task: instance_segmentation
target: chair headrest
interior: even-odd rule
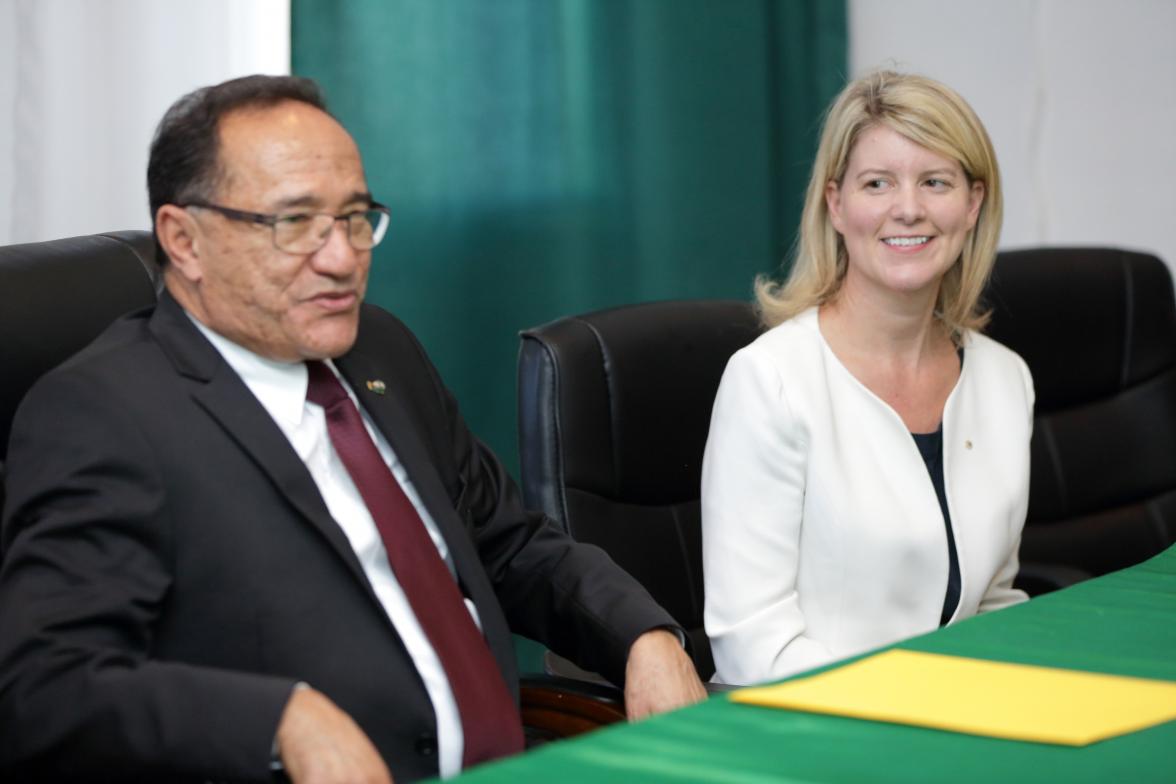
[[[1149,379],[1176,363],[1176,312],[1171,275],[1162,261],[1149,254],[1106,248],[1045,248],[1002,252],[998,256],[986,299],[994,314],[987,333],[1022,355],[1034,375],[1038,415],[1105,398]]]
[[[656,302],[620,307],[563,319],[523,333],[525,356],[529,342],[541,344],[557,373],[560,420],[557,424],[569,442],[578,445],[573,453],[563,455],[565,484],[631,503],[669,504],[697,498],[701,459],[709,426],[709,415],[723,370],[731,354],[754,339],[761,331],[752,307],[747,302],[718,300]],[[534,411],[538,404],[520,400],[522,411]]]
[[[0,247],[0,388],[0,460],[6,455],[11,421],[24,394],[39,377],[87,345],[120,315],[155,302],[158,275],[151,233],[143,231],[124,231]]]

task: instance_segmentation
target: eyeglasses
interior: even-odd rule
[[[359,210],[338,215],[324,212],[273,214],[264,214],[238,210],[210,203],[190,202],[181,206],[212,210],[231,220],[269,226],[272,230],[272,241],[276,249],[293,254],[312,254],[325,246],[336,222],[344,221],[349,242],[354,249],[360,251],[370,250],[382,241],[390,221],[390,211],[386,206],[373,203],[367,210]]]

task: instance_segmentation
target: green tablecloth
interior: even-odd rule
[[[936,730],[734,704],[725,696],[715,696],[705,703],[633,725],[611,727],[586,737],[554,744],[515,758],[477,768],[459,778],[463,784],[498,782],[725,782],[755,784],[766,782],[974,782],[985,784],[1027,782],[1176,782],[1176,721],[1079,748],[976,737]],[[1176,681],[1176,546],[1143,564],[1053,593],[1006,610],[978,617],[895,646],[914,650],[1172,680]]]

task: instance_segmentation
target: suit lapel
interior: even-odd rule
[[[193,324],[173,298],[165,290],[152,318],[150,328],[180,374],[191,380],[192,397],[251,458],[292,506],[321,533],[334,551],[363,585],[372,599],[378,601],[346,536],[331,516],[309,472],[273,419],[243,382]]]

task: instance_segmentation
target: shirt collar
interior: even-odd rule
[[[308,381],[307,366],[301,362],[284,362],[263,357],[216,332],[202,323],[188,312],[188,317],[217,350],[232,369],[236,372],[259,401],[274,418],[293,427],[300,426],[303,417]]]

